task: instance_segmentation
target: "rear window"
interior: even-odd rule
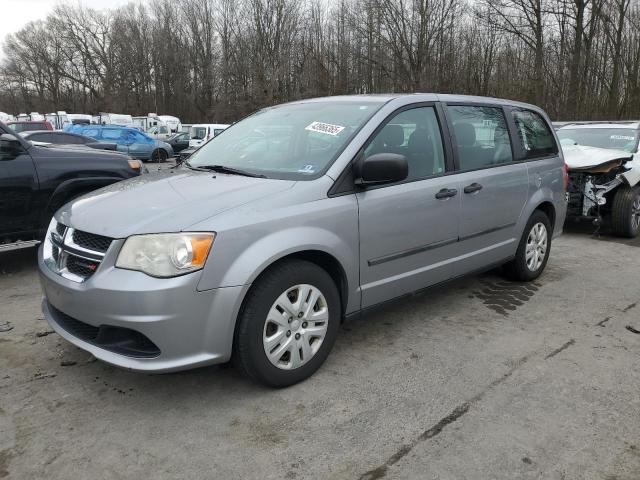
[[[29,123],[25,123],[17,122],[18,123],[13,123],[7,124],[11,129],[17,133],[26,131],[49,130],[49,126],[48,122]]]
[[[532,158],[553,155],[558,153],[558,149],[553,135],[546,121],[538,114],[531,111],[523,110],[513,112],[515,122],[521,147],[525,153],[526,158]]]
[[[35,133],[30,135],[29,135],[28,139],[32,141],[40,142],[55,143],[55,141],[52,134],[48,133]]]

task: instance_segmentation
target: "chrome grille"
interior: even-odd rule
[[[78,245],[84,248],[100,252],[106,252],[112,241],[112,239],[107,237],[77,230],[73,230],[73,241]]]
[[[58,223],[56,226],[56,231],[60,237],[64,236],[65,230],[66,230],[66,226],[61,223]]]
[[[113,240],[107,237],[77,230],[59,223],[52,228],[50,226],[44,245],[44,261],[51,270],[60,275],[73,281],[80,283],[86,280],[97,270]]]

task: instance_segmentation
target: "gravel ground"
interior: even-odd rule
[[[40,313],[41,298],[34,249],[0,255],[0,478],[95,479],[133,478],[316,479],[611,479],[634,480],[640,479],[640,336],[625,327],[640,328],[640,240],[594,239],[581,230],[561,236],[554,244],[548,268],[539,280],[528,285],[508,283],[494,273],[471,277],[403,301],[345,325],[326,364],[310,380],[285,390],[269,390],[251,383],[225,365],[174,374],[151,375],[126,372],[102,363],[53,334]]]

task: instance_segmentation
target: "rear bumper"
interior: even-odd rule
[[[196,291],[200,272],[169,279],[156,279],[140,273],[116,268],[103,263],[92,277],[80,284],[62,277],[50,270],[43,262],[41,251],[39,257],[40,278],[45,297],[42,305],[44,316],[54,330],[70,342],[108,363],[131,370],[153,372],[167,372],[224,362],[230,358],[235,324],[240,305],[248,286],[242,286]],[[122,337],[122,332],[138,333],[158,350],[150,348],[139,354],[134,350],[113,348],[113,342],[106,344],[103,336],[98,340],[86,334],[87,330],[106,330]]]

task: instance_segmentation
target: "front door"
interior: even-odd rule
[[[360,245],[360,280],[362,295],[362,307],[367,307],[445,280],[452,276],[453,268],[450,259],[457,240],[460,202],[459,184],[455,177],[445,175],[447,171],[441,131],[437,113],[432,104],[403,109],[386,121],[364,149],[364,156],[387,152],[405,155],[409,164],[408,179],[401,183],[367,189],[358,193]]]

